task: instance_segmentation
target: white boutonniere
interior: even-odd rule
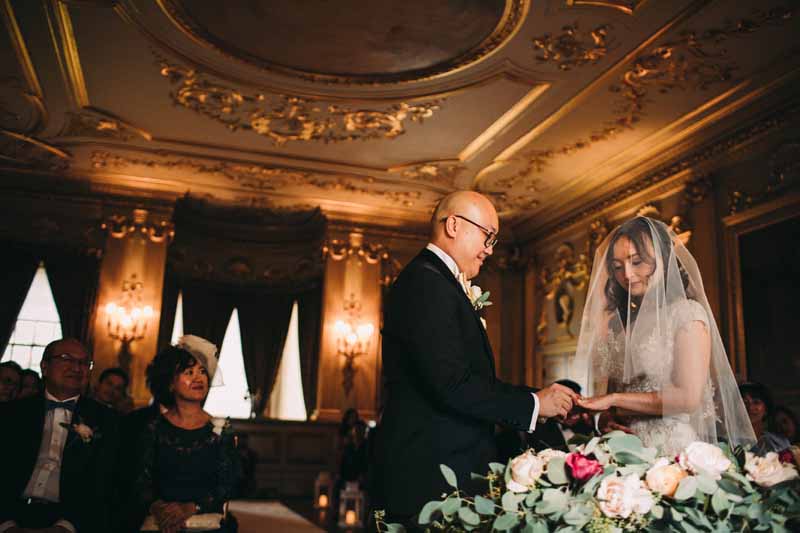
[[[211,422],[213,427],[212,432],[217,435],[221,436],[223,432],[230,426],[230,421],[226,418],[216,417],[212,417]]]
[[[76,423],[69,424],[65,423],[60,424],[66,428],[70,431],[78,435],[83,443],[87,444],[91,442],[95,437],[95,430],[89,426],[79,421]],[[97,436],[99,437],[99,433]]]

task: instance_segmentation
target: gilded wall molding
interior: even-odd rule
[[[160,73],[169,80],[174,89],[169,94],[174,103],[219,122],[232,131],[242,130],[250,131],[268,138],[274,145],[279,146],[291,141],[301,142],[318,141],[329,143],[357,140],[380,139],[393,139],[405,133],[407,121],[420,123],[433,116],[445,99],[438,99],[417,103],[396,103],[382,109],[357,109],[335,104],[327,104],[311,99],[283,94],[247,93],[214,81],[204,73],[160,59]]]
[[[589,64],[594,65],[606,56],[609,44],[608,35],[611,26],[606,24],[600,25],[589,31],[581,32],[577,22],[571,25],[567,25],[562,28],[560,33],[554,35],[549,33],[543,35],[532,40],[534,50],[539,52],[536,57],[537,61],[556,65],[561,71],[566,71]]]
[[[466,168],[457,161],[432,161],[390,168],[388,172],[398,174],[404,178],[414,181],[420,182],[424,182],[450,189],[456,188],[456,179]]]
[[[159,7],[175,26],[193,41],[204,47],[215,51],[230,59],[272,72],[314,83],[350,85],[392,85],[436,79],[450,75],[476,65],[489,57],[515,35],[525,21],[530,5],[530,0],[506,0],[504,13],[492,32],[474,47],[453,58],[430,67],[395,73],[365,74],[332,74],[302,70],[270,62],[235,49],[211,35],[207,30],[196,23],[175,0],[157,0]]]
[[[604,142],[614,139],[622,133],[636,128],[646,114],[648,108],[655,102],[654,94],[667,94],[675,90],[704,90],[718,84],[730,82],[738,66],[721,44],[732,38],[744,37],[766,28],[780,25],[795,16],[796,8],[778,7],[767,11],[757,11],[750,17],[728,22],[723,27],[708,29],[702,32],[690,31],[683,32],[678,38],[651,48],[636,57],[631,65],[609,89],[618,95],[612,109],[612,117],[603,124],[599,125],[587,136],[554,148],[530,151],[510,159],[523,163],[520,169],[512,175],[494,184],[480,183],[479,188],[483,193],[493,189],[508,189],[521,183],[531,193],[529,186],[536,183],[537,177],[556,159],[570,156]]]
[[[322,173],[277,166],[271,166],[253,163],[218,160],[202,160],[162,151],[155,152],[156,158],[128,156],[103,150],[94,150],[91,155],[91,165],[95,170],[122,169],[131,166],[140,166],[161,170],[179,170],[214,176],[219,176],[235,183],[244,188],[268,192],[280,191],[290,187],[306,187],[327,192],[338,192],[368,196],[406,207],[414,207],[423,195],[420,191],[390,189],[377,186],[374,177],[360,178]]]
[[[79,109],[90,105],[89,97],[81,63],[68,5],[59,0],[47,0],[45,4],[45,13],[52,42],[61,73],[74,107]]]
[[[621,12],[627,15],[633,15],[648,0],[566,0],[566,7],[601,7],[613,9]]]
[[[0,128],[0,166],[24,167],[56,173],[65,172],[70,168],[71,154],[54,145],[34,137],[6,130]]]
[[[733,215],[743,212],[755,206],[771,200],[785,191],[796,186],[800,180],[800,141],[792,141],[780,145],[773,153],[769,161],[770,172],[758,190],[752,192],[748,192],[737,188],[730,192],[728,202],[728,214]]]
[[[58,137],[88,137],[120,140],[125,142],[140,138],[152,142],[152,135],[148,132],[130,124],[123,120],[110,114],[89,108],[76,112],[67,112],[67,122],[59,133]]]
[[[627,185],[594,203],[575,212],[570,216],[564,218],[555,224],[543,227],[541,233],[557,233],[585,219],[595,216],[631,196],[656,185],[672,177],[687,171],[703,168],[722,154],[730,153],[745,144],[784,126],[800,113],[800,108],[797,107],[775,113],[739,131],[719,142],[710,145],[660,170],[647,175],[643,178]]]

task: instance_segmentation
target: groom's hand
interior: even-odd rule
[[[541,390],[536,393],[539,400],[539,417],[547,418],[558,417],[565,417],[572,408],[574,403],[580,398],[571,388],[555,383]]]

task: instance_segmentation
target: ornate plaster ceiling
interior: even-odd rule
[[[224,202],[262,206],[320,205],[331,217],[396,226],[424,225],[436,200],[453,189],[476,189],[493,197],[507,226],[523,237],[647,179],[716,138],[795,97],[800,64],[800,13],[795,2],[742,0],[608,1],[550,0],[408,0],[400,2],[230,0],[223,3],[190,0],[7,0],[0,5],[5,24],[0,59],[5,74],[0,81],[0,165],[21,175],[52,174],[95,190],[167,198],[190,192]]]

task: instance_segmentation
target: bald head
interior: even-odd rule
[[[477,275],[486,257],[493,253],[493,245],[487,246],[499,231],[499,222],[497,213],[491,201],[485,196],[474,191],[458,191],[445,196],[437,206],[431,220],[431,242],[443,250],[455,260],[461,271],[471,278]]]

